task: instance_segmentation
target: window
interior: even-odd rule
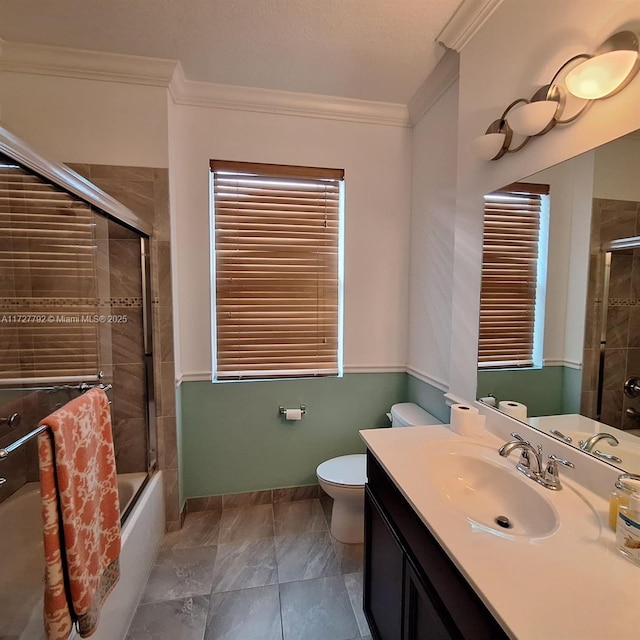
[[[541,334],[546,262],[546,221],[544,213],[548,208],[545,202],[549,192],[548,185],[522,183],[515,183],[485,196],[482,277],[480,308],[480,324],[478,362],[480,368],[532,367],[541,363],[537,336]]]
[[[214,286],[213,297],[213,359],[215,380],[341,375],[341,208],[344,179],[344,170],[221,161],[211,161],[213,198],[212,233]]]

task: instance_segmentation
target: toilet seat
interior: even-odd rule
[[[366,482],[366,454],[352,454],[329,459],[318,466],[316,471],[318,478],[330,484],[338,486],[342,486],[363,487]]]

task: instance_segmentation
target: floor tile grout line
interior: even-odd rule
[[[356,622],[356,626],[358,627],[358,632],[361,638],[364,637],[360,629],[360,625],[358,623],[358,614],[354,607],[352,599],[345,578],[345,574],[341,574],[349,602],[352,611]]]
[[[284,623],[283,619],[282,604],[282,600],[281,593],[280,584],[279,582],[277,586],[278,592],[279,612],[280,618],[280,622],[281,634],[282,640],[285,640]]]
[[[283,533],[284,538],[290,536],[294,537],[305,534],[324,534],[328,536],[331,552],[336,561],[336,572],[329,575],[324,575],[281,582],[280,577],[278,557],[275,551],[276,536],[275,517],[275,504],[270,505],[272,535],[259,536],[255,538],[250,534],[248,538],[244,536],[222,543],[222,514],[225,510],[220,510],[220,519],[216,534],[213,538],[192,548],[200,548],[210,547],[216,549],[216,561],[218,558],[217,550],[221,545],[238,544],[259,539],[273,540],[276,569],[276,582],[268,585],[232,589],[228,591],[214,592],[212,587],[208,594],[201,594],[196,597],[202,597],[206,599],[210,609],[214,596],[218,595],[274,586],[278,588],[278,609],[280,617],[280,627],[283,640],[285,634],[283,613],[282,586],[294,582],[305,582],[311,580],[318,580],[340,576],[349,600],[349,608],[357,621],[357,615],[346,584],[345,577],[346,573],[339,555],[339,544],[330,533],[329,518],[319,498],[312,498],[312,500],[321,506],[322,519],[316,522],[323,524],[321,530],[313,529],[309,531]],[[152,601],[139,605],[163,602],[182,601],[189,597],[197,596],[186,596],[182,598],[174,598],[170,600]],[[202,637],[206,637],[209,621],[206,620]],[[362,633],[358,627],[359,638],[363,638]],[[352,573],[357,572],[352,569],[347,572]],[[234,506],[234,510],[242,508]],[[215,562],[211,571],[215,570]],[[248,507],[257,505],[242,505]],[[167,549],[168,552],[177,549]]]

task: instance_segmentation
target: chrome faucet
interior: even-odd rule
[[[542,448],[539,444],[537,450],[527,441],[516,433],[510,434],[515,439],[502,445],[498,451],[501,456],[508,457],[515,449],[521,449],[521,454],[520,459],[516,467],[518,471],[531,478],[536,479],[542,475]],[[532,468],[532,459],[534,462],[534,468]]]
[[[575,466],[573,463],[565,459],[557,457],[551,453],[546,466],[543,470],[542,451],[542,446],[538,445],[537,449],[516,433],[512,433],[513,441],[510,441],[501,446],[498,451],[501,456],[508,457],[512,451],[517,449],[521,450],[521,456],[516,468],[522,474],[551,490],[559,490],[563,487],[560,482],[557,464],[559,463],[571,468]],[[532,468],[532,461],[534,465]]]
[[[579,448],[586,452],[591,452],[595,444],[601,440],[606,440],[613,446],[617,446],[619,442],[616,437],[608,433],[604,432],[602,433],[598,433],[593,435],[584,441],[579,441]]]

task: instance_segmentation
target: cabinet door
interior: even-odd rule
[[[430,588],[420,578],[407,559],[405,569],[404,616],[404,635],[403,640],[457,640],[460,636],[439,601],[430,594]]]
[[[377,640],[402,640],[403,561],[403,552],[385,517],[367,487],[365,493],[365,536],[364,597],[364,609],[373,637]]]

